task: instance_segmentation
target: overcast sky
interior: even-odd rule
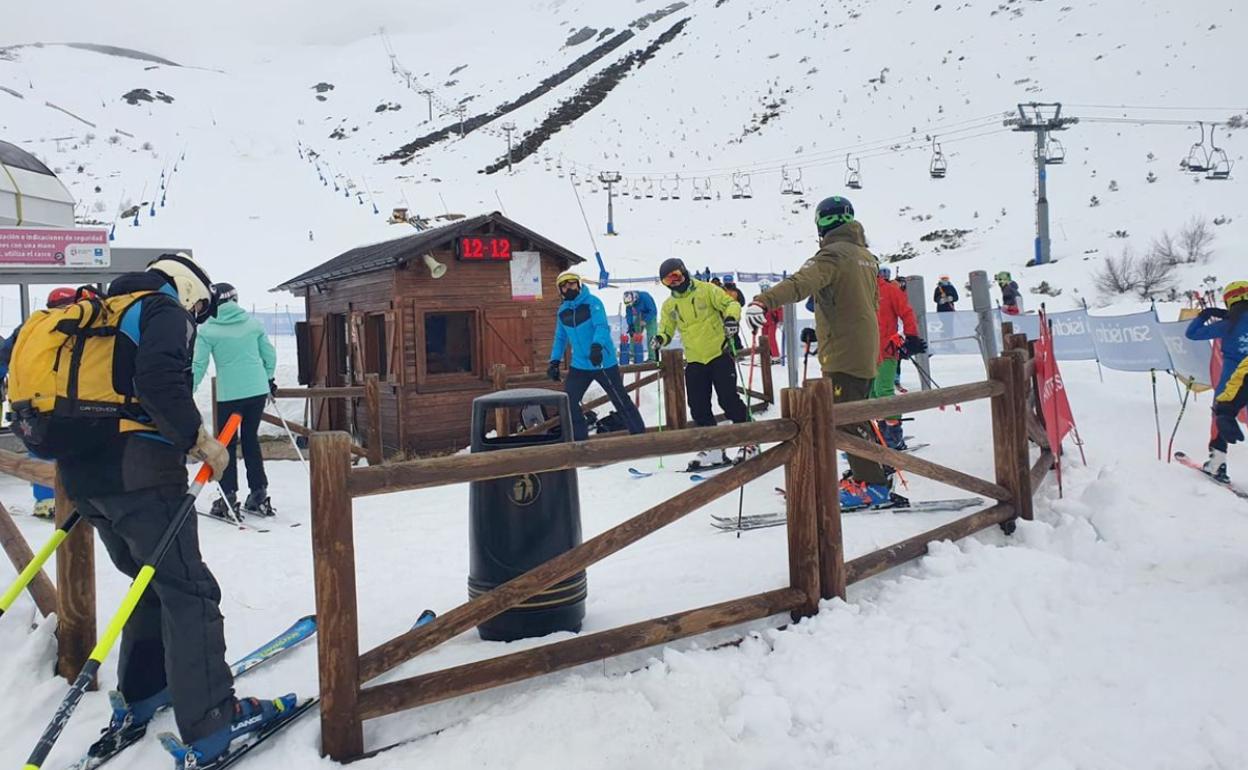
[[[61,0],[55,3],[4,1],[3,22],[0,26],[0,46],[36,42],[86,42],[128,47],[159,55],[177,62],[205,66],[221,65],[216,55],[240,44],[344,44],[372,35],[383,25],[393,35],[441,23],[440,17],[483,10],[492,2],[512,2],[516,0],[285,0],[177,0],[162,3],[149,0]]]

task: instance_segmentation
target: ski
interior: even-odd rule
[[[412,630],[426,625],[436,619],[437,615],[432,609],[424,609],[413,625]]]
[[[232,526],[239,530],[252,531],[259,533],[267,533],[271,530],[260,527],[244,520],[239,520],[227,519],[211,515],[212,514],[197,511],[198,515],[206,519]]]
[[[309,615],[298,620],[288,629],[254,651],[244,656],[231,665],[232,675],[237,678],[278,657],[313,636],[317,629],[315,615]],[[139,728],[134,728],[124,733],[119,742],[109,747],[105,753],[93,756],[89,751],[76,762],[68,766],[65,770],[92,770],[103,765],[130,746],[142,739],[146,733],[146,725]]]
[[[955,511],[983,504],[984,498],[974,497],[942,500],[912,501],[905,505],[865,506],[850,508],[842,508],[842,513],[870,513],[883,512],[914,513]],[[786,524],[786,514],[780,512],[759,514],[747,514],[740,518],[740,530],[778,526]],[[730,530],[738,529],[738,517],[732,516],[712,515],[712,525],[719,529]]]
[[[1237,486],[1232,482],[1224,482],[1215,478],[1205,470],[1200,462],[1183,452],[1175,452],[1173,456],[1175,460],[1187,467],[1197,471],[1207,478],[1211,482],[1226,489],[1240,498],[1248,500],[1248,491],[1242,488]]]
[[[633,467],[627,469],[631,477],[635,479],[647,478],[653,476],[655,472],[645,472]]]
[[[225,755],[218,760],[202,764],[194,764],[195,770],[222,770],[233,765],[284,728],[295,722],[301,715],[313,709],[319,702],[319,697],[311,697],[302,701],[281,718],[274,721],[259,731],[234,741]],[[189,749],[174,734],[165,732],[159,735],[162,746],[174,756],[184,755]]]
[[[737,463],[731,461],[724,463],[717,463],[695,466],[690,466],[685,469],[676,471],[681,473],[698,474],[709,471],[727,468],[731,467]]]

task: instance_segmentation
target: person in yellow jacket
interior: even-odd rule
[[[769,290],[757,295],[746,309],[745,318],[751,329],[762,329],[768,311],[813,296],[819,361],[825,376],[831,379],[837,403],[869,399],[880,353],[878,259],[867,249],[863,226],[855,220],[853,207],[847,199],[838,196],[825,199],[816,208],[816,222],[821,248],[801,268]],[[888,507],[909,502],[891,491],[891,480],[880,464],[851,454],[849,460],[852,476],[842,482],[841,503],[843,508]],[[836,426],[840,429],[876,444],[877,438],[867,423]]]
[[[671,342],[679,331],[684,350],[687,400],[695,425],[711,428],[716,425],[711,403],[712,389],[725,414],[734,423],[749,422],[749,414],[737,391],[737,372],[732,342],[739,330],[741,306],[721,288],[710,283],[693,279],[682,260],[672,257],[660,265],[659,280],[672,292],[659,313],[659,331],[651,342],[656,353]],[[700,451],[688,467],[692,470],[727,465],[733,462],[723,450]],[[744,447],[740,459],[757,452],[757,447]]]

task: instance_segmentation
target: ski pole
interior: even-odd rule
[[[1152,388],[1152,393],[1156,428],[1157,442],[1157,455],[1159,462],[1162,458],[1161,451],[1161,432],[1159,412],[1157,392],[1156,368],[1150,368],[1150,373]]]
[[[810,342],[806,341],[804,344],[804,349],[802,373],[802,380],[804,385],[807,378],[808,364],[810,353]]]
[[[305,470],[310,473],[306,459],[298,446],[297,441],[287,422],[282,414],[275,397],[270,394],[269,402],[273,407],[286,431],[299,459]]]
[[[80,521],[81,517],[76,509],[54,532],[5,592],[0,597],[0,617],[6,612],[20,594],[34,579],[55,550],[66,538],[75,525]]]
[[[876,436],[882,446],[888,448],[887,444],[883,436],[878,424],[874,419],[869,421]],[[898,468],[893,469],[905,489],[909,490],[908,483],[902,471]]]
[[[1167,462],[1171,462],[1173,453],[1173,444],[1188,402],[1188,398],[1192,392],[1195,381],[1195,376],[1189,376],[1187,383],[1187,388],[1181,403],[1181,407],[1170,439],[1167,451]]]
[[[212,468],[205,462],[200,467],[188,491],[147,562],[138,571],[119,608],[110,621],[103,635],[94,647],[82,669],[33,750],[23,770],[39,770],[84,694],[94,679],[103,660],[114,645],[156,572],[156,568],[173,544],[184,523],[192,514],[196,497],[212,477]],[[242,420],[240,414],[231,414],[217,440],[228,445]]]
[[[940,389],[940,386],[934,380],[931,375],[929,370],[924,367],[915,359],[912,357],[909,359],[919,373],[921,378],[933,388]],[[961,413],[962,409],[961,404],[954,404],[955,411]],[[941,406],[939,409],[944,412],[945,407]]]
[[[754,354],[754,350],[757,346],[758,336],[758,332],[754,331],[752,335],[751,346],[751,356],[746,388],[746,409],[748,418],[753,422],[753,418],[750,406],[753,374],[755,368],[754,363],[755,359]],[[744,490],[745,486],[744,483],[739,490],[739,497],[737,531],[737,538],[740,539],[743,516]]]
[[[657,390],[657,420],[658,432],[661,434],[663,430],[664,420],[664,412],[663,403],[664,391],[663,368],[661,361],[659,362],[658,377],[656,382]],[[663,470],[664,466],[663,455],[659,455],[658,467]]]

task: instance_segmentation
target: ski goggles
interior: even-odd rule
[[[683,271],[678,270],[674,270],[661,278],[661,283],[668,288],[672,288],[680,285],[685,282],[685,275]]]
[[[557,284],[557,288],[561,290],[570,285],[574,285],[579,288],[580,286],[580,282],[579,278],[566,278]]]

